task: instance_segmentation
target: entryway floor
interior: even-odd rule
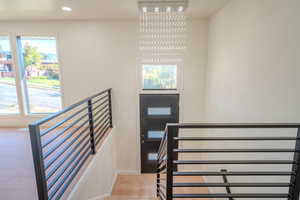
[[[105,200],[157,200],[156,195],[156,174],[142,174],[140,175],[119,175],[115,184],[111,197],[110,197]],[[208,188],[175,188],[173,193],[209,193]],[[203,177],[175,177],[174,181],[179,182],[204,182]],[[205,200],[212,200],[210,199],[202,199]],[[194,200],[193,198],[188,200]]]

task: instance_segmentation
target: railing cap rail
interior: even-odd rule
[[[89,101],[90,100],[100,95],[104,94],[104,93],[112,90],[112,88],[110,88],[103,91],[91,96],[84,99],[80,101],[65,108],[58,112],[51,114],[47,117],[36,121],[30,124],[29,126],[38,126],[47,122],[65,113],[82,104]]]
[[[300,128],[300,123],[168,123],[166,127],[188,128]]]

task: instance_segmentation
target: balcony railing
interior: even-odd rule
[[[299,200],[300,182],[300,124],[168,124],[160,146],[158,156],[157,179],[157,196],[162,200],[167,200],[183,198],[185,199],[194,198],[198,199],[209,198],[213,199],[217,198],[234,199],[246,198],[257,199],[261,198]],[[269,133],[261,133],[257,136],[249,135],[241,137],[232,137],[229,131],[238,130],[264,130],[269,129],[274,131],[293,130],[295,136],[288,136],[281,134],[277,136],[264,135]],[[226,143],[231,141],[244,142],[242,141],[254,142],[253,148],[246,148],[239,143],[239,148],[235,148],[230,145],[230,149],[220,147],[207,149],[202,147],[204,143],[209,141]],[[177,182],[176,177],[219,177],[223,180],[219,182],[204,182],[199,178],[199,182]],[[187,192],[190,188],[222,188],[227,192],[223,193],[214,193],[210,192],[204,193]],[[254,177],[281,177],[286,177],[287,182],[277,182],[273,181],[269,182],[253,182]],[[252,193],[239,193],[233,192],[232,188],[263,188],[263,192],[266,188],[270,188],[271,193],[260,192],[256,190]],[[280,141],[291,146],[287,148],[282,148],[282,146],[272,145],[269,144],[266,148],[255,148],[257,142],[266,142],[268,141],[273,143]],[[251,154],[255,159],[248,160],[246,155],[243,159],[228,159],[227,155],[234,155],[238,153],[244,153]],[[201,136],[203,130],[228,130],[222,133],[222,137],[211,134]],[[234,169],[238,166],[243,169],[246,165],[246,170],[242,171],[229,171],[223,168],[228,165],[235,165]],[[187,137],[184,132],[179,134],[179,130],[192,129],[198,131],[197,136],[191,136],[190,132]],[[190,149],[179,142],[190,141],[198,144],[196,149]],[[228,177],[240,177],[239,181],[251,177],[253,181],[230,182]],[[196,158],[187,160],[179,154],[191,154],[197,152]],[[210,166],[217,166],[212,169],[218,168],[222,170],[206,171],[201,170],[203,165]],[[258,157],[261,153],[274,154],[281,159],[271,159],[272,156]],[[210,154],[222,153],[221,159],[215,159],[215,157],[209,157]],[[183,170],[177,166],[192,166],[198,166],[192,170],[186,168]],[[175,188],[189,188],[183,193],[178,193]],[[287,192],[283,193],[277,192],[277,188],[285,188]],[[199,154],[208,154],[208,159],[203,159]],[[248,171],[249,165],[258,167]],[[274,167],[278,167],[279,171],[274,170]],[[291,156],[286,156],[287,152]],[[281,168],[283,165],[288,167]],[[277,153],[282,153],[283,155]]]
[[[112,114],[111,89],[108,89],[83,100],[43,119],[29,125],[30,134],[36,179],[39,200],[60,200],[77,177],[81,168],[86,164],[89,158],[97,152],[97,148],[103,140],[106,134],[112,126]]]

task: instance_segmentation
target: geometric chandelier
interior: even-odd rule
[[[147,63],[177,63],[182,61],[183,59],[184,52],[186,48],[186,10],[188,6],[188,0],[139,0],[138,4],[139,12],[140,45],[139,45],[142,58],[142,62]]]

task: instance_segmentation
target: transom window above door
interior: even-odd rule
[[[144,64],[143,67],[142,79],[143,83],[143,90],[176,90],[177,88],[177,65],[164,65]]]

